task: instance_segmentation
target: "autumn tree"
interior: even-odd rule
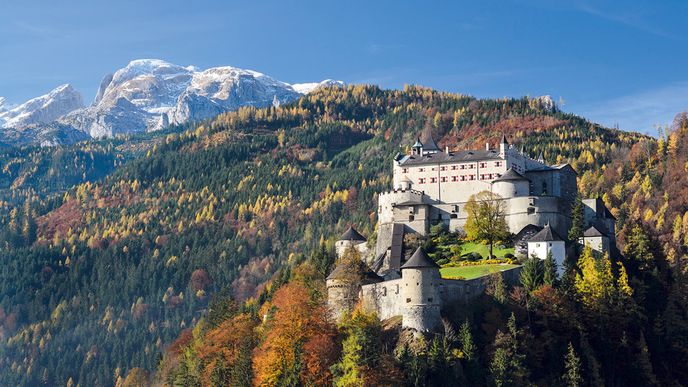
[[[488,191],[483,191],[471,196],[465,206],[465,210],[467,214],[466,224],[464,228],[468,239],[473,241],[486,242],[489,246],[489,255],[493,258],[493,246],[495,242],[506,240],[509,235],[509,230],[505,219],[506,205],[500,196]]]

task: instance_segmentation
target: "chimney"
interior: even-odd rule
[[[485,150],[488,151],[490,150],[490,146],[489,142],[486,142]]]
[[[449,153],[449,149],[448,146],[445,146],[445,153],[448,154]]]

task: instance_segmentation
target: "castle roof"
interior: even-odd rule
[[[421,143],[419,138],[417,138],[415,142],[412,146],[412,148],[422,147],[424,145]]]
[[[448,153],[442,152],[420,155],[412,155],[407,157],[400,162],[401,166],[432,164],[456,162],[466,162],[488,160],[501,160],[498,150],[490,150],[468,150]],[[424,146],[423,150],[428,150]]]
[[[592,225],[591,227],[586,230],[585,231],[583,235],[585,237],[607,237],[606,233],[604,233],[598,229],[595,225]]]
[[[423,151],[439,151],[440,149],[433,138],[430,130],[427,130],[422,133],[420,140],[422,144],[423,148]]]
[[[548,222],[542,230],[529,239],[528,242],[543,242],[560,241],[564,240],[553,230]]]
[[[493,183],[496,182],[502,181],[523,180],[530,180],[513,169],[513,167],[510,167],[505,173],[493,181]]]
[[[342,241],[360,241],[364,242],[368,240],[350,225],[348,229],[342,235],[339,240]]]
[[[416,268],[439,268],[436,262],[429,258],[422,248],[419,246],[411,257],[405,264],[401,266],[401,269]]]

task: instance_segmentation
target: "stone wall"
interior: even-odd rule
[[[392,317],[402,315],[402,309],[403,303],[401,302],[402,278],[398,279],[372,284],[362,286],[362,305],[364,309],[370,312],[376,312],[379,318],[384,320]]]

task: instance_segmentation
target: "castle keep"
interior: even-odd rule
[[[481,294],[485,287],[483,279],[463,280],[441,278],[438,265],[419,248],[409,256],[404,247],[404,238],[407,234],[426,238],[432,225],[443,223],[452,231],[461,231],[467,220],[466,204],[473,195],[485,191],[493,192],[503,202],[509,231],[515,235],[514,241],[517,253],[543,259],[550,253],[562,271],[567,252],[565,237],[572,225],[571,208],[578,194],[575,170],[569,164],[547,165],[542,156],[534,159],[510,145],[504,135],[495,149],[486,144],[485,150],[442,151],[428,132],[412,144],[410,154],[395,156],[393,160],[393,188],[378,197],[378,232],[376,244],[369,247],[365,238],[350,226],[335,246],[340,259],[347,249],[355,249],[364,260],[364,281],[355,290],[348,287],[346,278],[348,269],[340,264],[327,278],[328,302],[333,314],[338,316],[359,300],[364,308],[376,312],[381,319],[402,315],[402,325],[422,332],[435,330],[441,324],[440,311],[445,306],[466,301]],[[614,218],[600,199],[587,199],[583,201],[586,230],[580,241],[575,241],[603,253],[615,246]],[[520,267],[501,272],[507,282],[516,283]]]

